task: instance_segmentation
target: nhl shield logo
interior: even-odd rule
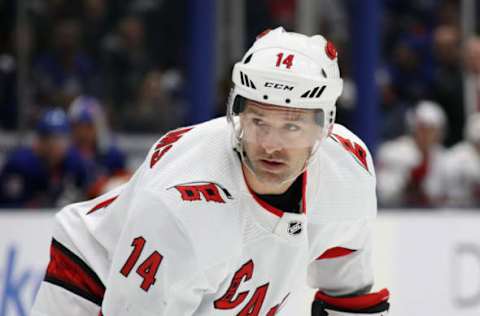
[[[300,234],[302,231],[302,222],[298,221],[293,221],[288,224],[288,233],[293,236]]]

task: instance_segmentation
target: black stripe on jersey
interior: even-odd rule
[[[103,297],[102,298],[98,298],[98,297],[92,294],[87,291],[82,290],[71,284],[55,278],[46,276],[44,280],[45,281],[58,286],[67,290],[97,305],[97,306],[101,306],[102,305]]]
[[[63,288],[90,301],[99,306],[101,306],[105,290],[105,287],[97,275],[84,261],[60,243],[54,239],[52,240],[50,256],[50,260],[44,280],[46,282],[54,284]]]

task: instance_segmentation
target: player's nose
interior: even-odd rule
[[[284,146],[283,142],[284,142],[280,134],[273,129],[270,129],[269,131],[263,134],[261,138],[260,143],[262,147],[267,154],[269,154],[282,150]]]

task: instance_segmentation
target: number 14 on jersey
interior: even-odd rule
[[[136,273],[141,276],[143,280],[140,286],[143,290],[147,292],[153,284],[155,284],[156,279],[155,277],[159,267],[163,259],[163,257],[158,251],[154,251],[151,255],[140,264],[136,270]],[[145,245],[146,241],[141,235],[133,240],[131,245],[133,249],[127,260],[120,271],[123,276],[127,278],[139,259]]]

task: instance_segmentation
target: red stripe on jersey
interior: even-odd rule
[[[109,205],[118,198],[118,195],[101,202],[93,207],[90,211],[88,211],[87,215],[88,215],[98,210],[106,207]]]
[[[341,247],[335,247],[333,248],[327,249],[324,253],[317,258],[315,259],[318,260],[325,259],[329,259],[343,256],[347,255],[357,250],[355,250],[350,249]]]
[[[255,192],[253,192],[249,187],[250,192],[258,204],[260,204],[260,206],[271,213],[279,217],[282,217],[284,213],[284,212],[278,209],[266,202],[261,199],[257,196]]]
[[[249,191],[257,203],[263,208],[273,214],[279,217],[282,217],[284,213],[285,212],[273,206],[259,198],[255,192],[251,189],[244,175],[244,179],[247,187]],[[307,178],[307,174],[306,170],[303,174],[302,183],[302,212],[306,214],[306,194]]]
[[[349,311],[356,311],[369,308],[377,305],[388,300],[389,298],[389,291],[386,289],[382,289],[381,291],[374,293],[367,294],[358,296],[348,297],[334,297],[327,295],[320,291],[317,292],[315,296],[315,300],[322,301],[334,307],[343,309]]]
[[[307,179],[307,172],[306,170],[303,174],[302,189],[302,212],[306,214],[306,197]]]
[[[64,246],[54,239],[53,238],[50,250],[50,261],[48,265],[46,274],[45,281],[59,286],[88,300],[100,306],[103,300],[105,289],[105,287],[97,275],[85,262]]]

